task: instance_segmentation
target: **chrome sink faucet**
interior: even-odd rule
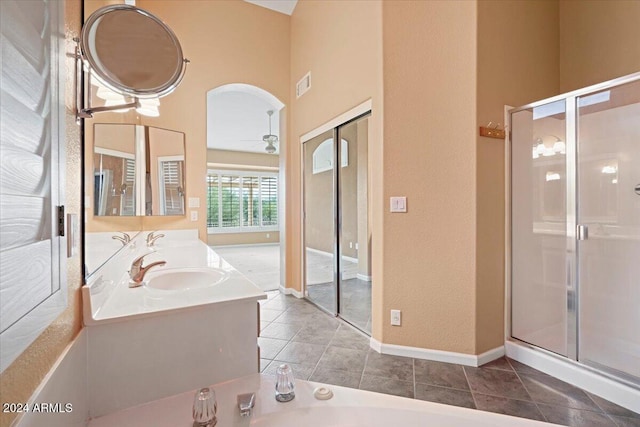
[[[125,247],[131,240],[131,238],[129,234],[122,232],[123,236],[122,237],[117,235],[112,236],[112,239],[119,240]]]
[[[160,261],[154,262],[146,266],[143,266],[143,261],[144,257],[149,254],[145,254],[133,260],[129,273],[130,277],[129,286],[131,288],[142,286],[143,281],[146,274],[152,267],[165,265],[167,261]]]
[[[156,241],[157,240],[165,236],[164,234],[160,234],[156,235],[154,234],[155,232],[153,231],[149,233],[146,238],[146,242],[148,247],[153,247]]]

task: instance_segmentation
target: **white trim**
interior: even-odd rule
[[[368,275],[364,275],[364,274],[357,273],[356,278],[363,281],[370,282],[372,281],[372,276]]]
[[[334,254],[329,252],[323,251],[316,249],[307,247],[306,250],[324,256],[333,258]],[[350,257],[343,255],[342,256],[342,260],[348,261],[356,264],[358,263],[358,259],[356,258]]]
[[[210,170],[239,171],[239,170],[243,171],[272,172],[277,175],[279,171],[280,167],[265,166],[234,164],[218,163],[208,162],[206,167]]]
[[[371,336],[370,341],[370,347],[379,353],[413,358],[427,360],[459,364],[473,367],[477,367],[499,358],[505,354],[505,350],[504,346],[500,346],[478,355],[473,355],[461,353],[437,350],[382,343]]]
[[[220,248],[218,249],[233,248],[251,247],[258,246],[280,246],[280,244],[276,242],[274,243],[264,243],[244,244],[222,245],[207,245],[210,247],[215,251],[215,249]]]
[[[286,105],[275,96],[269,92],[257,86],[241,83],[232,83],[228,84],[222,85],[210,90],[206,93],[207,99],[207,106],[209,101],[209,96],[216,94],[232,92],[240,92],[252,95],[259,98],[273,106],[275,109],[280,110]]]
[[[505,197],[504,214],[505,224],[504,245],[505,249],[504,256],[504,275],[505,293],[504,316],[504,337],[505,341],[509,339],[511,335],[511,240],[511,170],[510,166],[511,162],[511,124],[509,111],[515,107],[504,105],[505,140],[504,151],[504,171],[505,175],[504,185]]]
[[[109,149],[95,146],[94,151],[95,154],[109,155],[115,157],[128,159],[135,160],[136,156],[135,157],[135,153],[130,153],[117,150]]]
[[[505,355],[505,346],[500,346],[493,349],[487,351],[481,354],[476,356],[477,360],[478,366],[481,366],[492,361],[500,358]]]
[[[255,226],[233,227],[207,227],[207,235],[233,234],[253,233],[272,232],[279,232],[279,228],[276,224],[276,226],[271,226],[265,227]]]
[[[261,177],[265,176],[270,177],[278,177],[278,170],[272,171],[244,170],[222,169],[207,169],[207,175],[211,175],[215,174],[220,175],[236,175],[242,177]]]
[[[636,389],[597,373],[582,365],[569,359],[551,356],[542,351],[528,347],[515,341],[507,340],[505,344],[507,356],[561,380],[583,389],[635,412],[640,413],[640,390]]]
[[[372,101],[370,97],[369,99],[344,113],[332,119],[300,137],[300,142],[303,143],[325,132],[333,129],[355,118],[372,110]]]
[[[279,288],[280,292],[286,295],[292,295],[300,299],[304,298],[303,293],[292,288],[287,288],[280,285]]]

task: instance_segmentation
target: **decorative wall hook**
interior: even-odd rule
[[[486,126],[480,126],[479,130],[480,136],[488,137],[492,138],[501,139],[505,139],[505,130],[501,128],[501,123],[494,124],[491,120]]]

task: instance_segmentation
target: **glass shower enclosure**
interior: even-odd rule
[[[511,135],[510,154],[510,247],[511,337],[594,368],[600,372],[636,386],[640,386],[640,73],[632,75],[511,110],[509,114]]]

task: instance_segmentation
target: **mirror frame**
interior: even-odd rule
[[[149,12],[134,6],[123,4],[117,4],[104,7],[97,10],[89,17],[83,26],[80,38],[80,46],[84,60],[88,62],[91,70],[91,74],[104,85],[122,94],[138,98],[152,98],[165,96],[172,92],[180,83],[185,73],[187,60],[184,57],[182,49],[178,39],[173,31],[161,20]],[[171,78],[165,83],[153,89],[142,90],[129,86],[123,84],[111,78],[109,72],[102,67],[96,52],[92,52],[90,48],[92,44],[90,40],[92,32],[101,18],[110,13],[117,13],[121,11],[134,12],[138,13],[151,20],[162,27],[170,38],[176,50],[179,65]]]

